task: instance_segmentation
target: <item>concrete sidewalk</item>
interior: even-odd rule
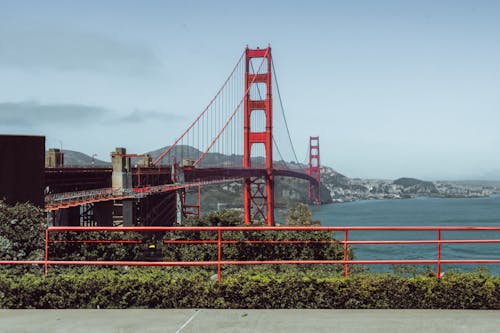
[[[300,332],[402,332],[406,333],[417,332],[500,332],[500,311],[452,310],[250,310],[173,309],[166,310],[130,309],[132,310],[0,310],[0,333],[22,333],[26,332],[41,333],[87,333],[114,332],[118,333],[141,332],[153,333],[160,332],[184,333],[193,332],[285,332],[289,333]]]

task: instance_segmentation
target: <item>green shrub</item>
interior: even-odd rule
[[[151,236],[133,232],[52,232],[49,236],[51,241],[49,248],[49,258],[52,260],[104,260],[108,261],[131,260],[136,260],[140,258],[144,246],[140,244],[130,243],[83,242],[86,241],[119,241],[124,240],[141,241],[145,241]]]
[[[26,274],[21,276],[6,272],[0,272],[0,308],[193,308],[297,308],[408,309],[500,309],[500,277],[476,273],[456,273],[448,274],[440,280],[426,276],[406,278],[389,274],[359,274],[346,278],[310,271],[306,272],[292,271],[277,273],[260,269],[241,270],[235,274],[224,274],[222,282],[218,283],[210,278],[211,272],[195,269],[168,268],[164,269],[145,268],[137,269],[118,269],[82,270],[68,270],[64,273],[51,274],[46,278],[39,274]]]
[[[164,261],[213,261],[218,259],[217,242],[217,231],[201,230],[199,231],[179,231],[148,233],[96,232],[74,233],[75,232],[51,233],[51,240],[56,241],[66,240],[71,242],[52,242],[49,248],[49,257],[54,260],[140,260],[148,244],[155,244],[156,248],[160,250]],[[340,243],[333,241],[334,233],[329,231],[255,231],[222,231],[222,241],[232,240],[236,242],[222,245],[222,255],[224,260],[296,260],[300,259],[321,260],[338,260],[343,259],[344,253],[343,247]],[[223,209],[209,214],[200,219],[188,219],[184,221],[186,226],[230,226],[241,225],[241,211]],[[82,243],[81,240],[142,240],[142,245],[126,244],[92,243]],[[197,240],[213,241],[211,244],[182,243]],[[299,241],[295,243],[264,243],[260,241],[284,241]],[[343,269],[341,265],[336,265],[335,270],[339,271]],[[164,243],[169,240],[177,241],[181,243]],[[353,271],[359,271],[360,267],[354,266]],[[349,258],[353,258],[352,251],[349,251]]]
[[[0,260],[41,260],[44,256],[45,225],[44,217],[44,213],[41,209],[29,204],[17,204],[11,207],[0,200]]]

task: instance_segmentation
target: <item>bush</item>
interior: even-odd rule
[[[0,200],[0,259],[5,260],[41,260],[44,256],[45,223],[44,218],[44,213],[41,209],[29,204],[17,204],[14,206],[10,206]]]
[[[49,234],[51,242],[49,246],[49,258],[52,260],[99,260],[108,261],[131,260],[140,259],[144,246],[139,244],[131,243],[118,243],[122,240],[141,241],[149,240],[150,236],[134,232],[58,232]],[[100,243],[97,241],[116,241],[117,243],[108,243],[104,242]],[[89,240],[98,242],[83,242]]]
[[[49,257],[54,260],[140,260],[148,244],[155,244],[156,248],[161,250],[158,260],[162,258],[166,261],[213,261],[218,259],[217,244],[171,243],[163,244],[163,240],[184,241],[208,240],[216,242],[218,232],[208,231],[180,231],[149,233],[123,233],[119,232],[103,233],[95,232],[75,233],[69,232],[51,234],[51,240],[68,240],[72,242],[59,242],[51,243]],[[344,257],[343,246],[339,243],[333,241],[334,232],[326,231],[226,231],[222,233],[222,239],[236,241],[230,244],[223,244],[222,250],[223,260],[292,260],[296,259],[325,260],[340,260]],[[201,220],[192,218],[184,220],[185,226],[232,226],[241,225],[242,221],[241,211],[223,209],[204,216]],[[125,244],[80,243],[83,240],[107,240],[113,239],[142,240],[143,245]],[[281,240],[299,241],[295,243],[264,243],[260,241],[283,241]],[[343,269],[341,265],[337,265],[334,270],[339,271]],[[354,256],[349,252],[349,259]],[[356,271],[360,267],[352,267]]]
[[[312,213],[309,209],[307,205],[303,203],[297,203],[291,207],[288,211],[282,214],[287,224],[293,226],[303,226],[320,225],[320,222],[316,220],[312,220]]]
[[[476,273],[452,273],[441,279],[425,276],[406,278],[388,274],[359,274],[346,279],[316,272],[288,272],[275,273],[260,269],[241,270],[238,274],[226,275],[220,283],[210,279],[211,272],[194,269],[152,269],[148,268],[134,269],[112,269],[67,271],[61,274],[50,274],[48,278],[34,274],[19,275],[0,272],[0,308],[131,308],[135,307],[156,308],[301,308],[404,309],[500,309],[500,277]]]

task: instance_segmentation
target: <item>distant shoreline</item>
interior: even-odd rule
[[[476,199],[493,198],[500,197],[500,193],[494,193],[494,194],[479,196],[416,196],[410,197],[388,198],[363,198],[346,201],[335,201],[335,198],[332,202],[323,204],[324,205],[345,204],[349,203],[362,202],[370,202],[393,201],[419,199]]]

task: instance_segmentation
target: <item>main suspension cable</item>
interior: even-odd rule
[[[250,93],[250,88],[257,78],[255,76],[250,83],[243,96],[234,110],[231,114],[228,120],[227,120],[222,128],[206,149],[201,155],[194,163],[193,166],[197,166],[200,162],[211,149],[214,145],[235,116],[242,105],[244,101],[246,95]],[[262,60],[259,66],[258,70],[259,72],[269,51],[266,51]]]
[[[191,124],[181,135],[178,139],[161,154],[157,157],[153,163],[153,166],[155,166],[175,147],[184,137],[196,124],[205,114],[209,109],[217,98],[221,93],[239,66],[246,52],[243,52],[233,69],[216,94],[205,108]]]

